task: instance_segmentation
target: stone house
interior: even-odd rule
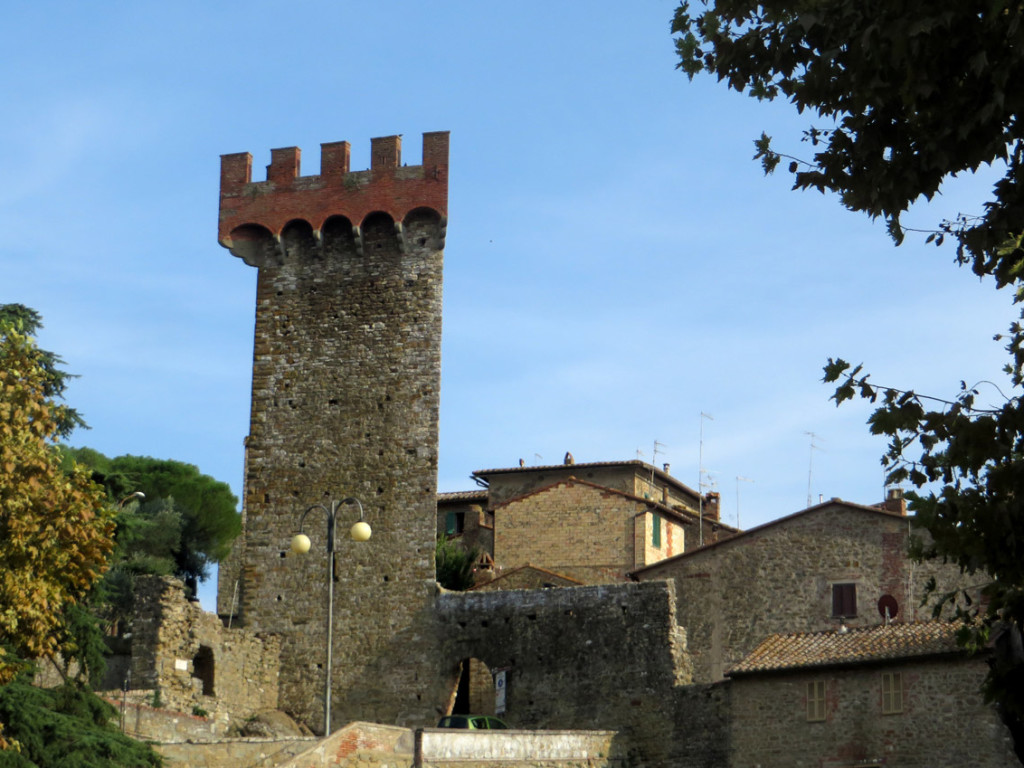
[[[621,582],[632,570],[685,551],[686,540],[698,523],[692,516],[656,501],[646,500],[632,494],[570,477],[498,503],[494,508],[494,559],[497,566],[504,569],[528,565],[538,565],[563,576],[590,584]]]
[[[731,765],[776,768],[799,766],[959,766],[1019,766],[1007,732],[993,708],[985,704],[978,688],[987,668],[983,659],[967,657],[956,645],[954,624],[930,621],[808,633],[770,635],[728,674],[731,681]]]
[[[437,536],[445,535],[450,538],[458,538],[467,549],[475,548],[488,553],[493,553],[494,535],[493,514],[487,511],[488,494],[485,488],[472,491],[437,493]]]
[[[459,539],[467,548],[476,547],[484,553],[480,569],[481,582],[487,580],[486,571],[493,567],[493,577],[528,566],[565,578],[568,583],[606,583],[622,581],[630,571],[737,532],[719,521],[719,496],[713,492],[702,497],[662,469],[637,460],[482,470],[473,473],[482,490],[438,494],[438,533]],[[510,588],[524,576],[520,573],[515,581],[502,580],[500,588]]]
[[[960,577],[956,568],[933,563],[915,564],[906,554],[910,537],[915,534],[901,497],[894,495],[880,506],[866,506],[834,499],[635,571],[632,576],[638,580],[671,579],[676,583],[678,621],[686,627],[694,660],[694,680],[705,683],[720,680],[768,635],[790,632],[811,632],[848,627],[872,626],[884,622],[886,610],[889,618],[906,623],[930,617],[930,608],[921,608],[925,585],[933,575],[940,586],[953,587]]]

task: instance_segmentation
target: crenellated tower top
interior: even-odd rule
[[[254,227],[262,227],[277,240],[288,223],[298,220],[307,222],[317,237],[325,221],[332,216],[344,216],[357,228],[369,214],[383,212],[399,223],[411,210],[425,208],[434,210],[445,221],[447,214],[449,131],[424,133],[422,166],[401,166],[401,135],[371,139],[371,168],[364,171],[350,172],[350,144],[346,141],[321,144],[321,173],[314,176],[300,176],[301,150],[296,147],[273,149],[266,181],[252,182],[252,156],[249,152],[221,155],[220,210],[218,240],[222,246],[234,250],[233,234],[238,230],[244,237]]]

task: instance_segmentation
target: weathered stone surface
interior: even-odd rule
[[[436,608],[442,645],[435,663],[455,680],[460,660],[479,659],[492,671],[507,671],[507,720],[512,727],[552,729],[615,729],[639,762],[667,765],[675,718],[674,689],[691,681],[685,631],[676,624],[673,585],[667,581],[537,590],[448,593],[438,596]]]
[[[297,177],[297,154],[275,154],[268,183],[251,184],[239,155],[224,158],[221,195],[221,241],[248,262],[258,265],[251,422],[247,451],[244,535],[220,582],[222,595],[231,595],[239,584],[238,617],[247,627],[279,635],[282,643],[280,706],[313,727],[321,728],[326,638],[326,525],[324,513],[314,509],[304,524],[314,548],[304,557],[285,556],[304,509],[349,497],[359,498],[374,532],[370,542],[355,544],[344,535],[358,514],[353,506],[341,507],[334,602],[333,722],[339,724],[358,718],[427,725],[434,715],[428,692],[437,688],[437,676],[423,662],[430,657],[429,612],[433,597],[443,244],[447,201],[447,134],[430,134],[424,166],[401,167],[399,140],[376,140],[371,171],[349,175],[344,161],[316,177]]]
[[[986,667],[978,659],[946,659],[938,660],[910,660],[895,664],[813,670],[767,675],[744,675],[733,680],[731,725],[732,766],[760,765],[764,768],[787,768],[827,765],[895,765],[913,768],[933,768],[937,766],[979,766],[1006,768],[1020,765],[1012,752],[1009,734],[991,707],[984,704],[978,689]],[[881,673],[900,672],[903,682],[903,705],[900,713],[882,714]],[[807,684],[813,681],[825,682],[826,718],[818,723],[807,721]]]
[[[200,605],[185,598],[183,584],[175,578],[141,577],[136,582],[135,609],[132,627],[131,687],[145,690],[150,698],[158,690],[162,708],[190,714],[195,707],[206,712],[219,733],[225,733],[232,719],[243,719],[258,712],[277,709],[280,643],[276,637],[259,635],[240,627],[225,628],[215,614],[203,612]]]
[[[856,614],[843,617],[848,626],[868,626],[882,622],[877,603],[883,595],[892,595],[899,606],[899,621],[930,618],[930,608],[921,608],[925,585],[933,575],[941,587],[953,587],[960,579],[957,568],[934,562],[916,564],[906,555],[911,528],[910,519],[878,509],[835,500],[767,524],[700,550],[647,567],[636,574],[642,580],[672,578],[676,585],[678,621],[686,628],[694,661],[694,679],[700,683],[719,680],[764,638],[775,633],[837,629],[841,618],[832,614],[832,586],[837,583],[856,584]]]

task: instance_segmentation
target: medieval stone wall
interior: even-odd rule
[[[223,733],[232,719],[239,720],[261,711],[277,709],[280,643],[276,637],[259,635],[242,628],[225,629],[216,615],[202,611],[200,605],[185,598],[183,584],[174,578],[141,577],[136,581],[135,610],[132,626],[131,689],[157,692],[162,707],[179,712],[189,713],[196,707],[209,713],[213,730]]]
[[[334,614],[334,723],[360,718],[399,723],[421,723],[423,699],[434,683],[421,662],[430,655],[419,630],[433,594],[443,245],[447,199],[447,134],[425,134],[423,166],[402,166],[400,137],[373,140],[371,170],[349,173],[347,143],[323,145],[320,176],[300,177],[298,149],[274,150],[266,182],[251,182],[251,156],[227,155],[222,160],[220,240],[236,254],[258,269],[251,424],[247,448],[245,533],[239,554],[240,616],[246,626],[279,634],[282,640],[281,707],[312,725],[321,723],[326,639],[327,519],[321,508],[309,512],[304,528],[314,547],[304,557],[287,557],[288,544],[305,509],[350,497],[359,499],[374,533],[371,541],[355,544],[344,534],[359,515],[354,504],[340,507]]]
[[[480,659],[492,672],[506,670],[506,719],[512,727],[552,729],[616,729],[639,764],[665,765],[672,740],[676,709],[672,691],[691,680],[685,630],[676,624],[673,586],[667,581],[539,590],[445,593],[437,597],[436,614],[443,647],[436,663],[448,674],[451,686],[457,681],[460,663],[466,659]]]

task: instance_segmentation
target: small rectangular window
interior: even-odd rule
[[[661,548],[661,518],[657,513],[653,514],[651,545],[656,548]]]
[[[857,616],[856,583],[837,583],[832,585],[832,616],[849,618]]]
[[[807,698],[806,702],[807,710],[807,722],[819,722],[825,720],[825,681],[814,681],[807,683]]]
[[[901,673],[882,673],[882,714],[897,714],[903,712],[903,693]]]
[[[459,512],[449,511],[446,515],[446,535],[452,535],[464,532],[465,518],[465,512]]]

